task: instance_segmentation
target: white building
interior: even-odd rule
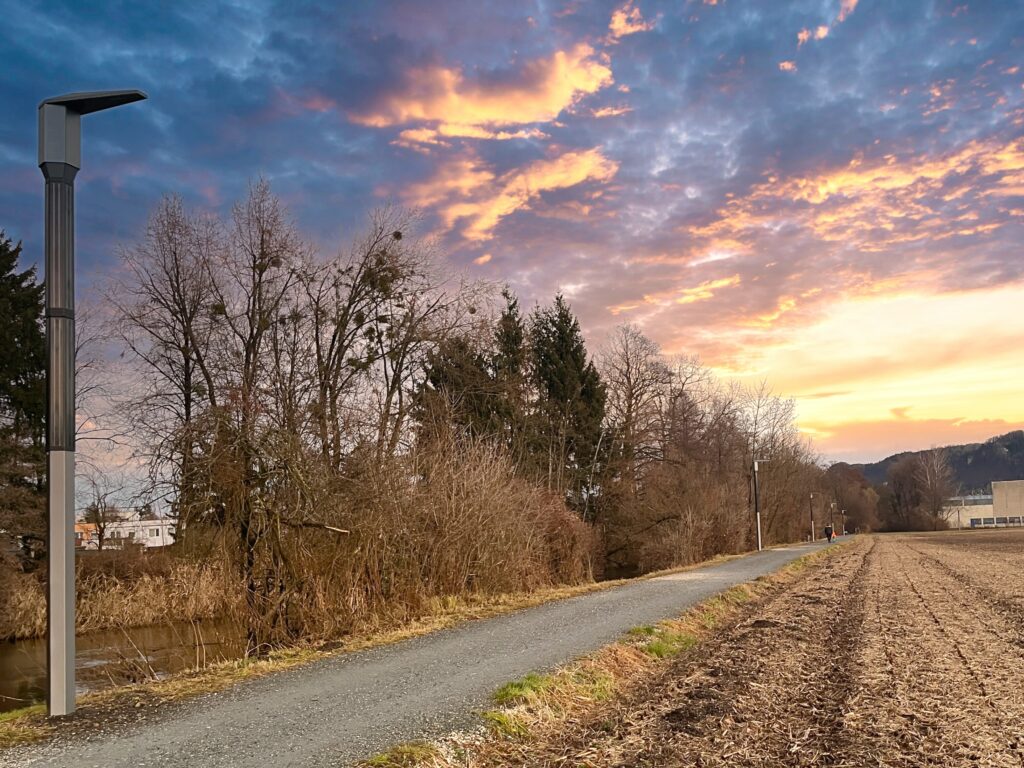
[[[175,522],[167,518],[145,519],[134,517],[128,519],[106,522],[103,549],[119,549],[131,544],[140,544],[147,549],[151,548],[167,546],[174,542]],[[80,523],[75,526],[76,547],[88,550],[95,550],[99,548],[99,539],[97,527],[94,523]]]

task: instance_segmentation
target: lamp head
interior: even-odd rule
[[[80,116],[147,99],[146,94],[138,90],[117,90],[115,91],[79,92],[62,95],[43,100],[39,106],[39,166],[49,163],[67,164],[77,169],[81,167],[80,152]]]

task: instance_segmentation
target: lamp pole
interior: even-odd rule
[[[45,277],[47,357],[48,544],[48,711],[51,716],[70,714],[75,708],[75,579],[74,556],[75,365],[74,280],[74,179],[80,167],[80,116],[147,98],[142,92],[133,90],[68,94],[44,100],[39,106],[39,165],[45,180]]]
[[[757,548],[759,552],[763,550],[762,537],[760,508],[759,503],[759,482],[758,477],[759,463],[763,463],[768,460],[753,460],[753,484],[757,543]]]
[[[842,516],[842,535],[845,536],[846,534],[846,510],[842,508],[841,512]]]
[[[814,494],[810,492],[809,499],[809,511],[810,527],[811,543],[815,540],[814,520],[813,507],[813,502]]]

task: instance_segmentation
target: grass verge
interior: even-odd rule
[[[45,713],[45,706],[40,704],[6,713],[0,713],[0,748],[10,747],[38,740],[49,734],[51,727],[41,720]]]
[[[377,755],[361,764],[367,768],[406,768],[410,766],[422,765],[426,762],[439,756],[438,748],[426,742],[411,742],[396,746],[383,753]]]

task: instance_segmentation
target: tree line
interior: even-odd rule
[[[794,404],[768,389],[723,382],[696,358],[667,355],[635,325],[618,326],[596,352],[588,349],[577,318],[563,295],[526,312],[512,291],[453,274],[413,213],[389,206],[373,213],[353,246],[328,257],[316,252],[263,180],[223,218],[168,197],[154,210],[143,237],[121,253],[121,267],[108,288],[105,338],[123,357],[117,383],[104,391],[123,423],[114,431],[131,439],[132,462],[147,474],[145,498],[168,507],[178,522],[175,555],[215,567],[233,594],[254,650],[302,637],[338,634],[361,622],[411,618],[446,596],[510,592],[610,575],[630,575],[749,549],[754,545],[752,465],[758,459],[764,539],[769,543],[806,539],[817,499],[839,500],[863,529],[877,528],[878,493],[852,471],[824,468],[795,425]],[[5,370],[0,529],[22,540],[38,533],[42,485],[42,380],[41,291],[33,271],[15,272],[18,250],[5,240],[0,289],[23,302],[0,310],[22,320],[21,359],[4,362],[33,374],[23,381]]]

